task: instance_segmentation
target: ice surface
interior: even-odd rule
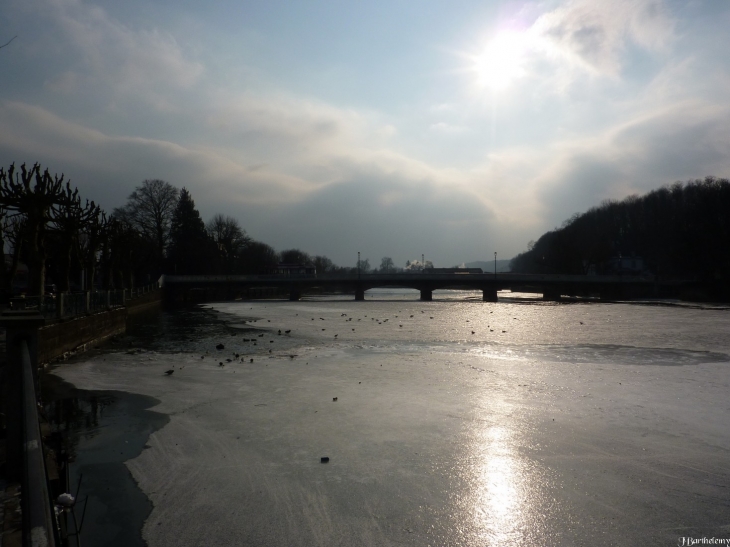
[[[260,545],[675,545],[680,536],[730,537],[730,407],[727,397],[730,374],[730,316],[727,310],[668,308],[619,304],[561,305],[527,302],[487,303],[456,299],[423,303],[402,298],[395,301],[234,302],[211,305],[233,335],[224,340],[201,327],[200,335],[179,344],[141,353],[112,352],[60,368],[57,373],[80,388],[122,390],[151,396],[162,401],[154,410],[171,416],[168,424],[149,438],[150,447],[126,464],[155,507],[142,532],[150,546]],[[220,340],[227,348],[214,350]]]

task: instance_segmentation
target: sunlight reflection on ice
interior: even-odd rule
[[[647,348],[606,344],[586,344],[566,346],[558,345],[535,345],[531,347],[493,343],[486,343],[469,349],[469,353],[491,360],[510,361],[522,361],[533,360],[543,362],[583,363],[606,364],[676,366],[687,365],[698,365],[704,363],[727,363],[729,358],[726,353],[703,351],[696,351],[667,348]]]
[[[468,545],[521,545],[536,544],[547,539],[539,535],[545,531],[545,517],[555,510],[550,490],[552,486],[551,473],[534,458],[535,447],[526,447],[523,442],[531,436],[527,429],[531,427],[520,416],[519,406],[500,400],[493,399],[488,395],[482,402],[482,408],[488,408],[492,419],[479,419],[472,421],[471,439],[463,467],[464,491],[461,502]],[[495,411],[499,423],[494,422]]]
[[[516,539],[522,526],[522,515],[524,499],[524,474],[519,460],[514,450],[514,440],[512,432],[504,427],[496,426],[483,430],[482,451],[475,460],[472,472],[474,477],[473,510],[475,532],[480,539],[500,544]]]

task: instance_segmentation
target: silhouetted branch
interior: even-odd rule
[[[7,46],[8,45],[16,38],[17,38],[17,35],[16,35],[7,42],[5,44],[1,45],[0,44],[0,49]]]

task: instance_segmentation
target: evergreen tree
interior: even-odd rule
[[[184,187],[180,192],[179,198],[171,219],[170,240],[167,271],[172,274],[206,274],[211,273],[215,262],[215,244],[208,234],[202,219],[189,192]]]

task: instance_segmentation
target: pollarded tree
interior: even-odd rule
[[[102,247],[106,231],[106,227],[108,222],[105,212],[99,210],[97,214],[91,218],[83,227],[82,232],[79,238],[79,253],[83,268],[86,272],[87,288],[93,290],[95,286],[95,281],[98,257],[98,255]]]
[[[69,184],[64,184],[64,174],[59,179],[58,175],[51,176],[47,168],[42,174],[40,165],[36,163],[29,171],[23,163],[20,173],[16,173],[14,164],[6,171],[0,168],[0,206],[24,217],[26,230],[24,237],[27,261],[30,276],[29,289],[31,294],[43,295],[45,290],[46,256],[45,240],[48,226],[52,219],[54,208],[72,206],[78,192],[71,192]]]
[[[114,210],[114,216],[139,232],[144,238],[153,243],[155,251],[153,268],[160,270],[169,238],[170,228],[173,214],[178,202],[179,190],[166,181],[155,179],[147,179],[131,193],[125,206]]]
[[[52,206],[52,229],[60,245],[58,250],[59,264],[59,274],[55,280],[58,285],[59,291],[64,292],[70,289],[69,277],[72,265],[81,266],[82,258],[80,243],[81,234],[86,227],[97,222],[97,218],[101,215],[101,209],[92,201],[87,201],[83,206],[76,190],[72,191],[67,186],[64,204]]]

